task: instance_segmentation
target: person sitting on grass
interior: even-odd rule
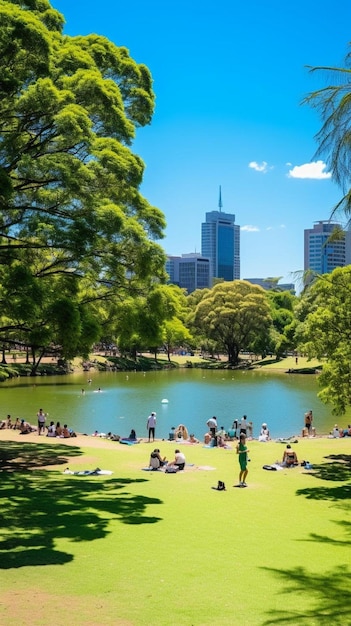
[[[217,442],[218,447],[223,447],[225,444],[226,436],[226,432],[223,426],[221,426],[221,428],[216,432]]]
[[[270,439],[270,433],[268,427],[266,423],[263,423],[260,431],[259,440],[260,441],[266,442],[267,441]]]
[[[282,465],[286,467],[293,467],[299,464],[298,463],[296,452],[291,449],[291,445],[289,444],[288,443],[284,452],[282,461]]]
[[[179,449],[175,449],[175,460],[167,465],[174,467],[179,470],[184,470],[185,465],[186,461],[185,456]]]
[[[15,430],[20,429],[20,419],[17,417],[12,427]]]
[[[71,436],[71,434],[68,428],[67,424],[64,424],[62,431],[61,437],[66,438],[70,438]]]
[[[212,434],[210,432],[206,432],[208,433],[205,433],[204,438],[204,444],[206,445],[210,445],[212,438]]]
[[[36,429],[23,419],[21,421],[19,431],[20,429],[20,434],[24,435],[25,434],[30,434],[30,433],[35,431]]]
[[[150,456],[149,467],[153,470],[157,470],[167,464],[167,462],[166,457],[161,457],[159,449],[154,449]]]
[[[195,444],[200,442],[199,441],[198,439],[197,439],[193,433],[192,432],[189,436],[189,443]]]
[[[56,430],[55,426],[54,421],[51,421],[47,431],[47,437],[56,437]]]

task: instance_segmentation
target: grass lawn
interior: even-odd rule
[[[157,623],[167,626],[232,626],[282,624],[314,626],[351,624],[350,583],[350,557],[351,439],[302,439],[293,446],[300,461],[304,459],[314,464],[312,472],[300,467],[278,471],[265,471],[261,467],[282,458],[285,444],[249,442],[250,458],[247,489],[233,488],[238,476],[238,461],[234,450],[204,448],[200,445],[182,447],[190,465],[181,473],[144,472],[141,468],[147,466],[152,444],[142,443],[131,447],[86,436],[67,442],[34,436],[22,437],[11,431],[0,431],[1,513],[1,588],[0,621],[8,626],[32,625],[81,625],[150,626]],[[100,468],[114,471],[111,476],[82,477],[62,474],[67,466],[73,470]],[[161,452],[171,459],[175,445],[168,442],[158,442]],[[227,490],[221,493],[210,488],[220,479],[225,481]]]

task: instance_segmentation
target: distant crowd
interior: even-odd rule
[[[47,425],[47,414],[40,408],[37,414],[37,425],[34,425],[23,419],[17,417],[13,422],[11,415],[7,415],[6,420],[0,420],[0,429],[9,429],[18,430],[20,434],[24,435],[36,432],[39,435],[45,435],[48,437],[69,438],[77,436],[73,429],[69,428],[67,424],[61,425],[59,421],[58,422],[50,421],[50,425]]]

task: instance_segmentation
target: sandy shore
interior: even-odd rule
[[[73,437],[69,439],[49,437],[42,435],[38,436],[36,432],[24,435],[20,435],[20,431],[11,429],[0,429],[0,441],[9,441],[37,443],[44,443],[50,445],[57,445],[58,443],[61,445],[85,447],[103,448],[116,447],[117,442],[104,438],[88,435],[78,434],[77,437]]]
[[[11,429],[0,429],[0,441],[19,441],[35,443],[44,443],[50,445],[61,445],[85,447],[100,448],[116,448],[117,442],[103,437],[81,434],[77,434],[77,436],[69,439],[48,437],[45,435],[39,435],[35,432],[25,435],[21,435],[20,431]],[[148,438],[140,438],[138,441],[147,445],[161,445],[165,443],[170,443],[176,445],[176,441],[171,442],[163,439],[155,439],[155,442],[148,442]],[[312,437],[293,436],[288,439],[311,441],[323,438],[327,438],[329,434],[323,434]],[[228,441],[229,445],[235,447],[237,441]],[[204,443],[200,442],[199,444],[193,444],[201,447]],[[272,439],[272,444],[278,440]],[[120,446],[123,448],[126,446]]]

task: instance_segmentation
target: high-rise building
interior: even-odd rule
[[[214,278],[219,278],[227,281],[231,281],[235,279],[240,279],[240,226],[235,224],[235,215],[222,212],[222,206],[221,187],[219,193],[219,210],[206,213],[206,222],[202,223],[202,230],[201,245],[202,255],[210,259],[210,263],[211,283]]]
[[[182,256],[167,256],[166,269],[169,276],[169,282],[178,285],[189,293],[193,292],[197,289],[210,288],[210,262],[208,258],[201,257],[202,255],[195,253],[190,253],[188,254],[182,254]]]
[[[319,221],[314,224],[313,229],[304,229],[304,271],[311,270],[315,273],[320,274],[330,273],[336,268],[351,264],[351,230],[346,230],[340,231],[340,237],[330,240],[330,237],[336,228],[340,230],[339,224],[328,221]]]

